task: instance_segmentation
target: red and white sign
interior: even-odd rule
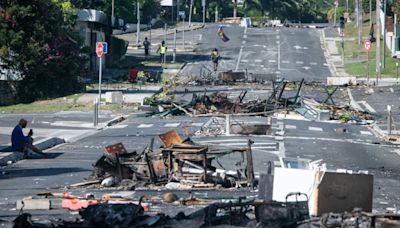
[[[96,53],[99,58],[102,57],[103,53],[103,43],[101,42],[97,42],[96,47]]]
[[[365,40],[364,43],[364,47],[366,51],[369,51],[371,48],[371,42],[369,40]]]

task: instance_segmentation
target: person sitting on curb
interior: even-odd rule
[[[24,135],[22,129],[26,127],[27,125],[27,120],[23,119],[21,119],[18,125],[16,125],[12,132],[11,139],[12,146],[12,150],[15,152],[19,152],[20,154],[19,158],[29,159],[46,157],[46,154],[44,153],[40,149],[33,145],[33,137],[32,139],[33,132],[31,128],[27,136]]]

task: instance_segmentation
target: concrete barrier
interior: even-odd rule
[[[357,83],[356,77],[328,77],[327,80],[327,85],[333,85],[337,86],[342,85],[350,85],[354,86],[358,84]]]

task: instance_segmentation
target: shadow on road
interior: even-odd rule
[[[88,169],[76,168],[38,168],[20,169],[16,168],[18,169],[7,169],[5,170],[8,174],[0,176],[0,179],[9,179],[21,177],[45,176],[49,176],[62,174],[67,173],[81,172],[92,171]]]

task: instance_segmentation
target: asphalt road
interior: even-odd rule
[[[181,71],[181,75],[186,76],[199,74],[202,66],[207,64],[211,69],[210,53],[213,48],[217,48],[221,54],[221,58],[218,71],[246,71],[250,74],[261,74],[268,78],[272,75],[280,78],[284,78],[288,80],[298,81],[303,78],[307,81],[326,81],[326,77],[331,75],[323,53],[320,40],[321,30],[315,29],[291,28],[243,28],[236,25],[222,25],[225,33],[230,39],[228,42],[222,42],[216,34],[220,25],[214,25],[208,25],[202,32],[197,42],[195,62],[189,64]]]
[[[78,112],[72,111],[70,112],[46,113],[30,113],[8,114],[0,114],[0,149],[10,144],[10,136],[13,129],[18,123],[21,118],[28,120],[28,126],[24,130],[26,135],[30,129],[33,129],[34,133],[34,137],[36,141],[46,138],[55,137],[63,138],[68,140],[81,135],[87,134],[87,133],[96,129],[93,125],[93,112]],[[99,123],[103,123],[115,117],[109,112],[103,110],[99,118]]]

